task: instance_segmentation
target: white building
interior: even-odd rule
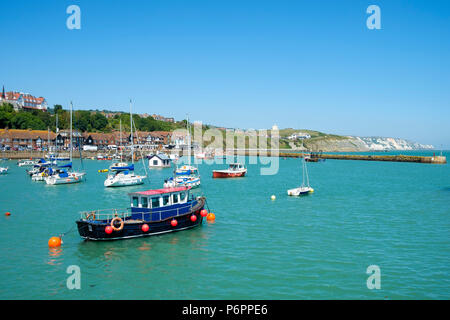
[[[167,168],[171,167],[171,159],[164,154],[155,154],[148,156],[149,169],[150,168]]]
[[[292,135],[288,136],[288,139],[291,140],[308,139],[312,137],[307,133],[297,132],[299,133],[293,133]]]
[[[4,88],[3,86],[3,90],[0,96],[0,103],[11,103],[16,111],[23,109],[27,110],[40,110],[47,111],[47,102],[45,98],[41,97],[35,97],[29,94],[20,92],[5,92]]]

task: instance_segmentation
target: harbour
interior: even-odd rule
[[[150,181],[144,185],[116,189],[103,187],[104,174],[97,172],[105,167],[105,161],[85,159],[86,181],[80,184],[53,186],[31,181],[23,167],[18,167],[14,161],[1,161],[10,168],[9,174],[0,176],[0,181],[4,189],[0,195],[1,211],[12,213],[0,223],[1,255],[9,258],[2,261],[4,290],[0,288],[0,296],[4,299],[30,298],[35,299],[116,299],[125,296],[130,299],[208,299],[212,296],[219,299],[304,299],[340,298],[377,299],[448,299],[449,280],[440,276],[450,271],[446,255],[449,245],[448,203],[450,192],[448,181],[450,174],[448,165],[432,166],[414,163],[327,160],[317,164],[308,164],[309,177],[316,192],[306,197],[299,198],[286,196],[286,188],[296,186],[301,178],[301,158],[280,158],[279,174],[271,176],[259,175],[260,165],[250,165],[250,158],[244,157],[248,171],[245,178],[213,179],[212,170],[225,168],[223,164],[197,164],[203,184],[192,193],[197,196],[205,196],[216,219],[212,222],[204,221],[200,227],[175,233],[120,241],[104,242],[84,241],[78,234],[75,223],[82,211],[103,208],[123,208],[130,192],[161,188],[163,179],[172,174],[173,167],[150,171]],[[381,292],[369,291],[365,286],[365,269],[372,263],[387,268]],[[67,290],[65,283],[67,276],[66,269],[71,265],[79,265],[82,273],[81,290]],[[48,248],[48,238],[65,232],[62,245],[57,248]],[[19,271],[22,276],[19,282],[15,276]],[[200,270],[202,277],[193,276]]]

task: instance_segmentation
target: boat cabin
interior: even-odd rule
[[[232,163],[231,165],[230,163],[229,170],[236,171],[244,169],[244,165],[239,163]]]
[[[148,160],[149,168],[167,168],[171,167],[171,159],[167,156],[164,154],[154,154],[149,156],[148,155]]]
[[[140,219],[148,221],[158,221],[189,212],[195,201],[189,201],[189,193],[190,187],[173,187],[171,188],[167,188],[130,193],[131,217],[133,219]]]

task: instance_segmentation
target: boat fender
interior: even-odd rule
[[[110,225],[113,229],[115,231],[120,231],[123,229],[124,225],[124,222],[120,217],[116,217],[112,219]],[[118,227],[115,226],[115,223],[116,221],[120,222],[120,226]]]

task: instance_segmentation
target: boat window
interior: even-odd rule
[[[138,207],[139,203],[139,198],[137,197],[132,197],[132,206],[134,207]]]
[[[173,204],[178,203],[178,194],[176,193],[174,194],[172,194],[172,202]]]
[[[170,196],[168,195],[164,195],[163,198],[163,206],[165,206],[169,204]]]
[[[155,197],[157,198],[153,198],[151,199],[152,203],[152,208],[158,208],[160,205],[160,197]]]
[[[148,206],[148,198],[146,197],[141,197],[141,205],[143,208],[147,208]]]
[[[187,193],[185,192],[181,192],[180,195],[180,202],[182,202],[186,200],[186,197]]]

